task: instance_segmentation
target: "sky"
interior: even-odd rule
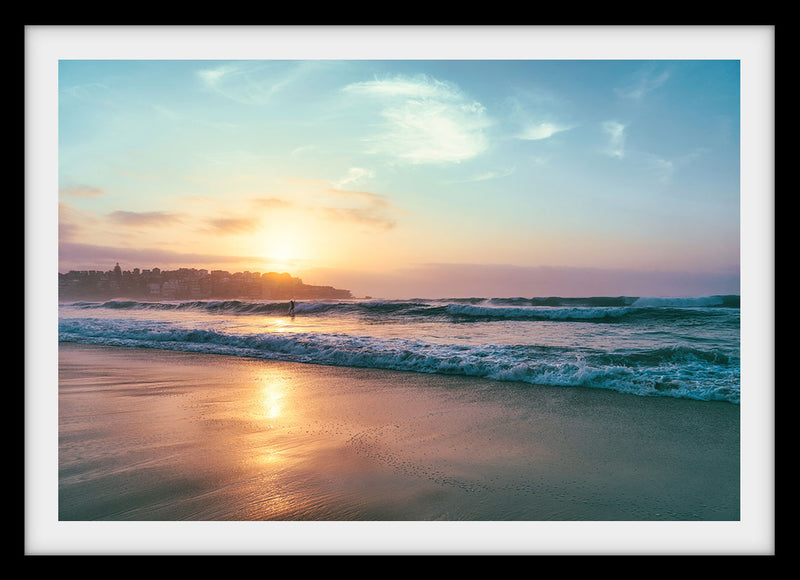
[[[707,295],[740,293],[740,64],[739,60],[317,59],[62,59],[58,65],[58,271],[72,270],[194,267],[215,270],[292,273],[307,283],[349,288],[355,295],[389,298],[489,296]]]

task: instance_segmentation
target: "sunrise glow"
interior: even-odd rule
[[[349,288],[357,295],[393,296],[557,293],[561,294],[736,293],[739,285],[739,63],[734,60],[67,60],[59,63],[59,271],[111,268],[188,267],[234,271],[287,271],[309,282]],[[484,268],[480,284],[471,272],[476,267]],[[616,284],[600,284],[610,276]]]

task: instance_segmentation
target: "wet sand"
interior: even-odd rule
[[[59,352],[58,520],[85,521],[501,522],[732,522],[740,519],[739,407],[731,404],[642,397],[584,388],[551,388],[467,378],[253,360],[215,355],[60,344]]]

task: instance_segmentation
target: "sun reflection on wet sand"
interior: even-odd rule
[[[307,383],[281,365],[265,366],[254,362],[247,370],[245,383],[251,387],[238,401],[240,419],[247,418],[247,432],[232,432],[230,442],[220,442],[233,451],[230,456],[244,476],[225,491],[229,503],[236,506],[232,518],[246,520],[323,519],[340,508],[323,505],[326,497],[335,507],[343,500],[329,489],[338,465],[352,452],[346,450],[348,433],[337,433],[328,429],[323,417],[333,409],[319,404],[318,393],[309,390]]]
[[[266,468],[289,460],[290,456],[282,447],[281,442],[285,439],[298,417],[291,399],[291,380],[277,372],[256,370],[253,380],[257,386],[251,397],[247,398],[250,408],[247,414],[256,421],[253,425],[254,435],[251,447],[246,448],[241,458],[242,463]]]
[[[275,419],[281,416],[284,406],[283,400],[285,396],[284,388],[282,379],[277,380],[273,378],[268,377],[264,380],[267,384],[263,387],[262,393],[263,397],[263,411],[266,417],[270,419]]]

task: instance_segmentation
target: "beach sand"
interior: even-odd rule
[[[59,350],[59,521],[291,520],[304,521],[726,521],[739,520],[739,407],[732,404],[636,396],[586,388],[539,387],[461,377],[313,365],[154,350],[61,344]]]

